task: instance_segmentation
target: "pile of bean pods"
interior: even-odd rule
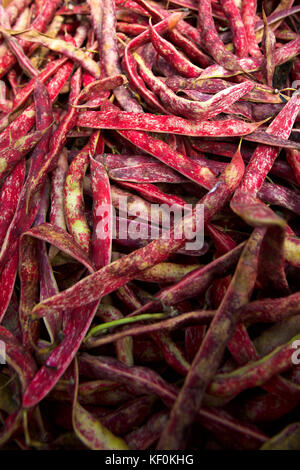
[[[64,2],[60,0],[12,0],[7,7],[0,5],[0,449],[200,450],[205,449],[300,449],[300,33],[300,6],[290,0],[198,0],[96,0]],[[202,244],[193,244],[185,230],[187,226],[196,238],[202,232]],[[125,225],[135,236],[121,236]],[[166,231],[167,214],[172,228]]]

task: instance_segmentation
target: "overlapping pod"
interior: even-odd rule
[[[5,344],[7,365],[0,370],[1,446],[49,449],[65,447],[106,450],[203,448],[274,449],[299,446],[299,430],[290,413],[299,405],[300,389],[299,357],[300,331],[298,270],[300,266],[299,213],[299,85],[299,36],[296,25],[300,8],[290,0],[264,2],[265,16],[254,1],[173,0],[172,9],[148,0],[89,0],[87,4],[62,6],[61,0],[12,0],[7,8],[0,7],[2,37],[0,47],[0,171],[0,348]],[[204,232],[203,246],[190,250],[185,228]],[[191,209],[180,222],[175,222],[187,203]],[[198,204],[204,209],[201,228],[197,224]],[[169,238],[162,237],[167,227],[166,214],[172,222]],[[148,215],[153,212],[157,218],[152,233]],[[124,213],[118,204],[121,197],[127,199]],[[122,240],[122,226],[133,231]],[[49,414],[54,434],[46,432]]]

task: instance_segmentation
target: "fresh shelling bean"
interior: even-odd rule
[[[291,0],[259,2],[255,0],[174,0],[164,3],[141,0],[110,0],[64,3],[58,0],[14,0],[0,6],[0,446],[4,450],[185,450],[189,452],[215,449],[228,450],[300,449],[298,414],[300,399],[300,191],[299,92],[300,62],[299,7]]]

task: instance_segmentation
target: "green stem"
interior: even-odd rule
[[[157,313],[153,314],[143,314],[130,317],[121,318],[113,321],[103,323],[92,328],[86,336],[85,341],[92,336],[96,336],[100,332],[104,333],[110,328],[118,326],[124,325],[141,321],[150,320],[158,320],[166,318],[168,315],[165,313]]]

